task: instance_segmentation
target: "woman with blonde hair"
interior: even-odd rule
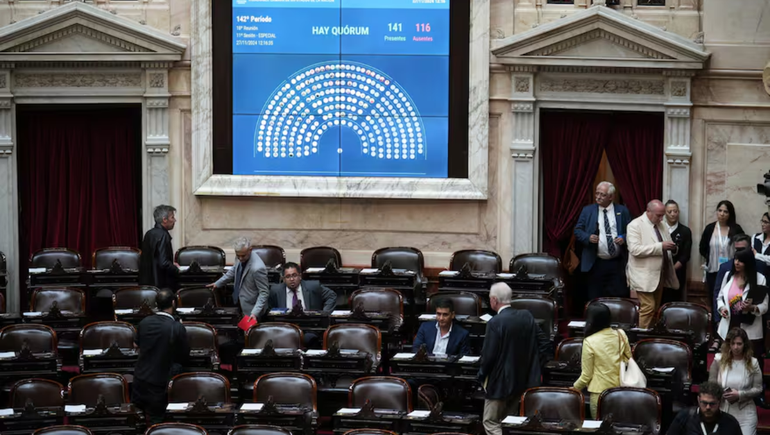
[[[762,393],[762,374],[757,360],[753,356],[752,347],[747,332],[737,326],[729,331],[721,347],[721,353],[717,353],[709,371],[709,381],[719,383],[724,390],[723,399],[720,409],[734,416],[739,422],[743,435],[756,435],[757,421],[757,410],[753,399]]]

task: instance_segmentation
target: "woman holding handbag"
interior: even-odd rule
[[[724,390],[723,399],[719,409],[734,416],[739,422],[743,435],[755,435],[757,426],[757,410],[753,399],[762,393],[762,375],[759,364],[753,356],[753,352],[746,331],[737,327],[731,329],[727,334],[721,348],[721,353],[716,354],[709,371],[709,381],[719,383]]]
[[[611,318],[610,309],[602,303],[593,303],[588,307],[586,315],[585,336],[582,349],[582,374],[573,386],[577,391],[587,387],[590,397],[590,410],[592,418],[596,418],[598,399],[605,389],[621,386],[620,367],[622,362],[626,362],[631,359],[631,352],[627,336],[623,330],[615,330],[611,328]]]

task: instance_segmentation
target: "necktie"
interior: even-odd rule
[[[292,290],[293,295],[292,302],[292,308],[297,305],[298,301],[298,299],[297,290]]]
[[[610,225],[608,218],[608,213],[606,207],[603,211],[604,215],[604,227],[607,239],[608,251],[611,256],[615,255],[616,248],[613,240],[612,233]]]

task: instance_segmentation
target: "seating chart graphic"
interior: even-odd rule
[[[417,108],[406,91],[384,73],[372,67],[354,62],[342,63],[331,62],[324,64],[316,64],[294,75],[275,91],[265,106],[255,133],[254,156],[264,154],[265,158],[300,158],[319,153],[323,136],[328,129],[340,127],[352,129],[360,141],[360,152],[375,159],[406,159],[427,158],[427,145],[424,135],[425,128]],[[343,153],[342,147],[322,150],[328,153]]]
[[[233,173],[237,175],[279,175],[373,177],[448,177],[449,85],[449,0],[233,0]]]

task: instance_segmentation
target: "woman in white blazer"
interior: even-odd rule
[[[756,272],[756,264],[752,250],[744,250],[736,252],[731,272],[726,274],[721,284],[718,299],[718,311],[722,318],[718,327],[718,335],[724,340],[730,329],[737,326],[745,330],[752,344],[754,354],[758,356],[764,355],[764,347],[762,315],[768,311],[768,297],[766,287],[766,280],[764,276]],[[731,304],[731,300],[738,301]]]

